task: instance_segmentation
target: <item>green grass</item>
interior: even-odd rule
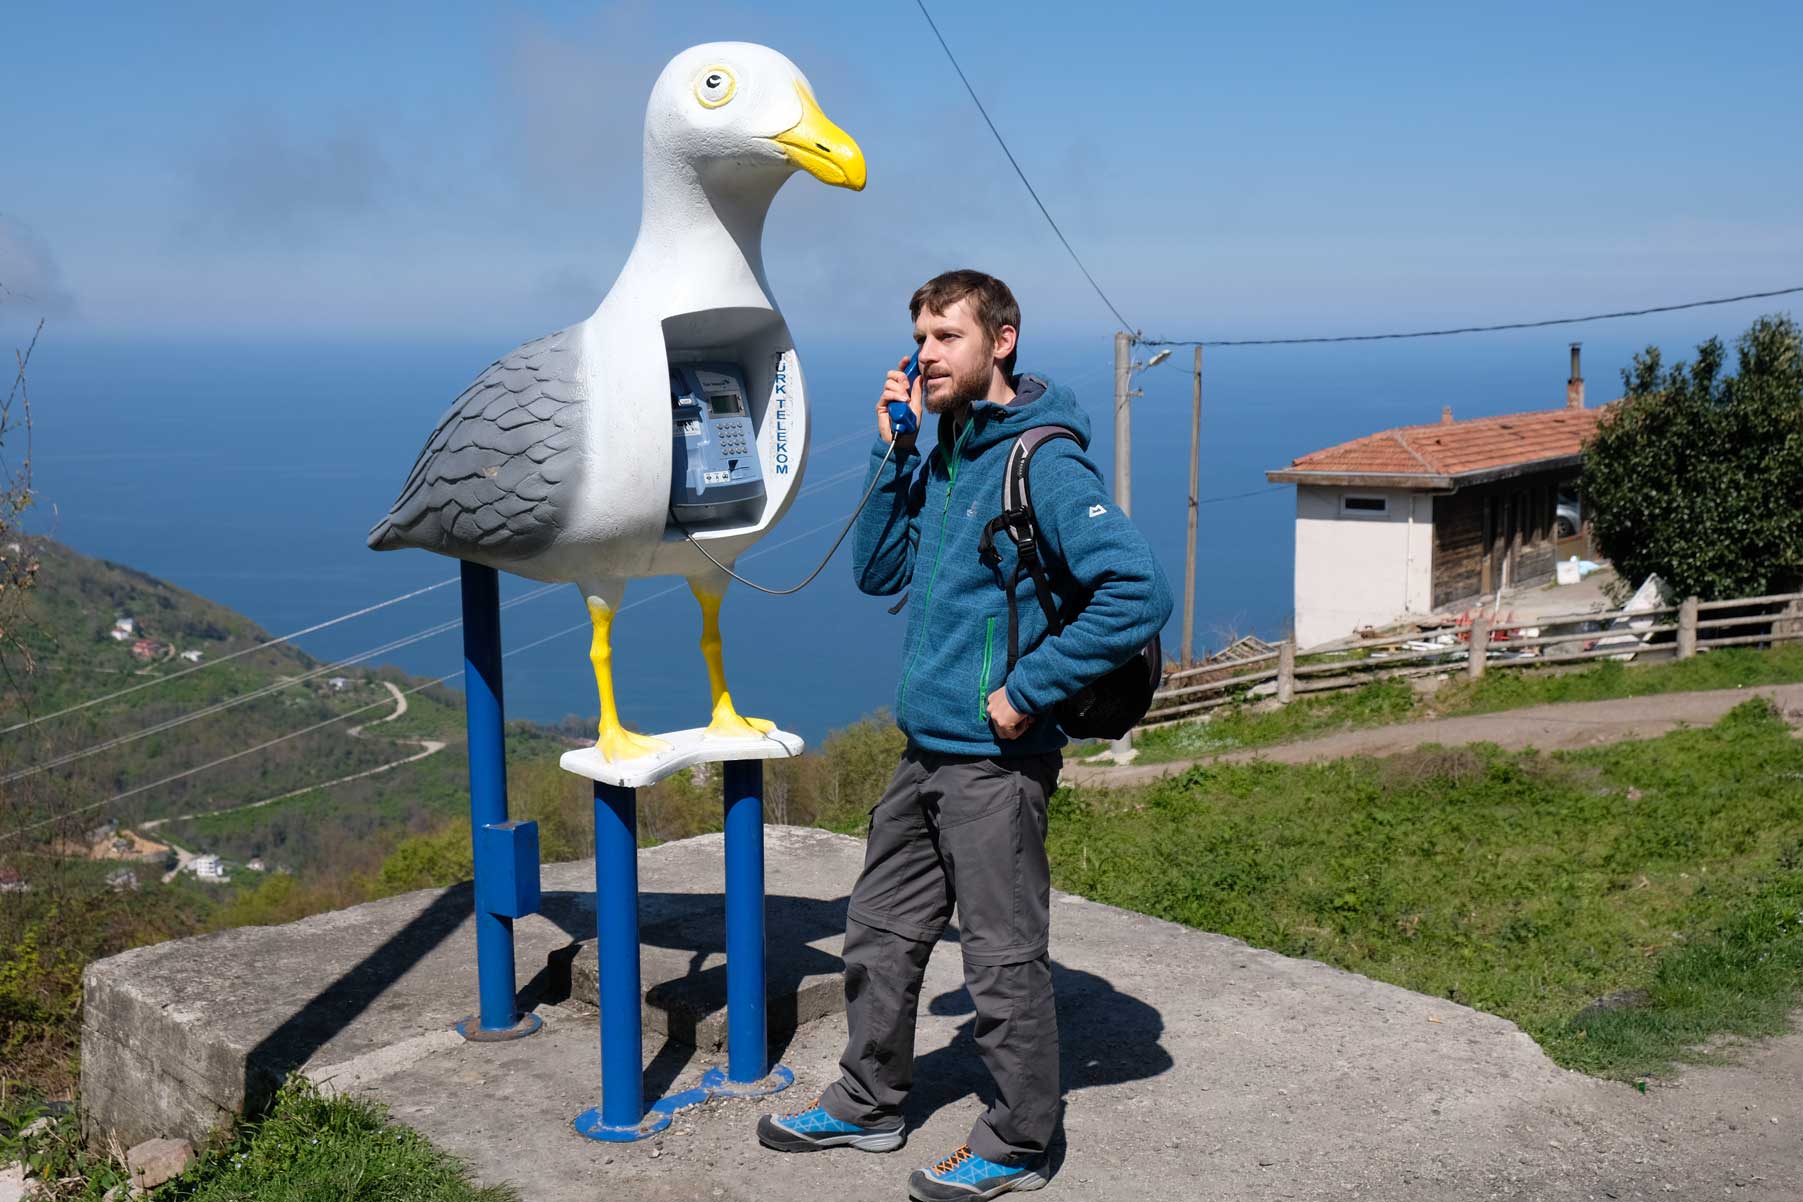
[[[1660,1073],[1714,1035],[1762,1035],[1780,1030],[1803,985],[1803,746],[1764,701],[1751,701],[1711,728],[1573,754],[1506,753],[1493,747],[1427,750],[1386,760],[1354,759],[1304,767],[1263,763],[1201,766],[1144,790],[1061,791],[1054,800],[1050,845],[1057,887],[1496,1013],[1517,1022],[1562,1065],[1610,1077]],[[1580,1015],[1596,998],[1632,988],[1646,991],[1645,1005],[1600,1015]]]
[[[164,1202],[508,1202],[518,1195],[505,1187],[476,1188],[463,1165],[409,1128],[389,1122],[384,1108],[366,1101],[323,1097],[303,1080],[284,1086],[267,1118],[239,1126],[228,1139],[204,1151],[183,1176],[150,1192],[149,1198]],[[0,1160],[19,1156],[44,1182],[55,1182],[45,1198],[97,1200],[107,1189],[126,1180],[121,1165],[83,1147],[74,1116],[59,1119],[50,1131],[23,1142],[15,1135],[0,1137]],[[30,1120],[32,1107],[17,1107],[10,1113],[0,1112],[0,1130],[9,1130]]]
[[[1803,681],[1803,643],[1792,642],[1773,649],[1724,648],[1684,661],[1641,665],[1605,660],[1571,671],[1530,668],[1490,669],[1480,682],[1466,682],[1460,674],[1431,694],[1417,694],[1406,681],[1391,679],[1340,692],[1304,697],[1282,708],[1223,707],[1210,720],[1165,727],[1135,735],[1140,763],[1168,762],[1293,741],[1335,732],[1437,717],[1447,717],[1572,701],[1603,700]]]

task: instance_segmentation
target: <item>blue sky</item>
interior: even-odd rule
[[[1112,322],[1038,218],[910,2],[863,4],[34,5],[9,10],[0,112],[0,269],[7,333],[29,312],[47,311],[64,331],[109,336],[528,337],[588,313],[609,285],[636,230],[642,99],[665,59],[691,42],[740,37],[779,47],[810,75],[826,111],[864,145],[872,182],[861,196],[795,179],[778,199],[765,242],[774,284],[793,325],[808,336],[866,339],[891,330],[914,283],[947,265],[985,266],[1015,284],[1032,330],[1105,337]],[[1373,14],[1342,5],[942,3],[931,6],[999,125],[1089,265],[1130,319],[1152,335],[1252,336],[1520,318],[1784,286],[1803,280],[1803,157],[1794,152],[1803,76],[1794,66],[1803,13],[1797,4],[1625,4],[1389,7]]]

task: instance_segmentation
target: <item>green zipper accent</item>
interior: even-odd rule
[[[948,473],[948,479],[940,518],[938,539],[935,548],[935,556],[922,606],[920,632],[904,673],[898,696],[897,719],[901,719],[911,673],[925,642],[933,590],[941,562],[951,496],[955,485],[961,448],[975,423],[973,419],[967,423],[956,439],[950,455],[945,454],[943,447],[938,448]]]
[[[988,714],[987,707],[988,687],[992,665],[992,651],[996,619],[990,616],[986,621],[986,629],[981,679],[978,697],[978,720],[987,720]]]

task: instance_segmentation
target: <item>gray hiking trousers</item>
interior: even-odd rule
[[[968,1140],[973,1152],[994,1162],[1018,1167],[1044,1153],[1055,1130],[1060,1102],[1058,1033],[1048,955],[1049,875],[1045,846],[1048,796],[1054,791],[1062,757],[1058,753],[1001,759],[948,756],[908,747],[872,815],[865,863],[851,898],[843,952],[849,1037],[840,1080],[826,1090],[820,1104],[839,1120],[867,1126],[895,1119],[913,1083],[915,1021],[929,953],[957,908],[966,986],[975,1010],[974,1039],[996,1086],[995,1100],[978,1120]]]

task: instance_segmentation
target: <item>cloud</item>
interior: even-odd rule
[[[57,261],[46,244],[28,227],[16,219],[0,214],[0,309],[29,309],[34,316],[55,316],[67,314],[74,309],[74,298],[64,287]]]
[[[190,182],[207,225],[216,223],[237,232],[292,233],[378,209],[391,172],[384,155],[365,131],[351,127],[310,135],[298,134],[273,117],[248,117],[222,132],[215,143],[189,163]]]

